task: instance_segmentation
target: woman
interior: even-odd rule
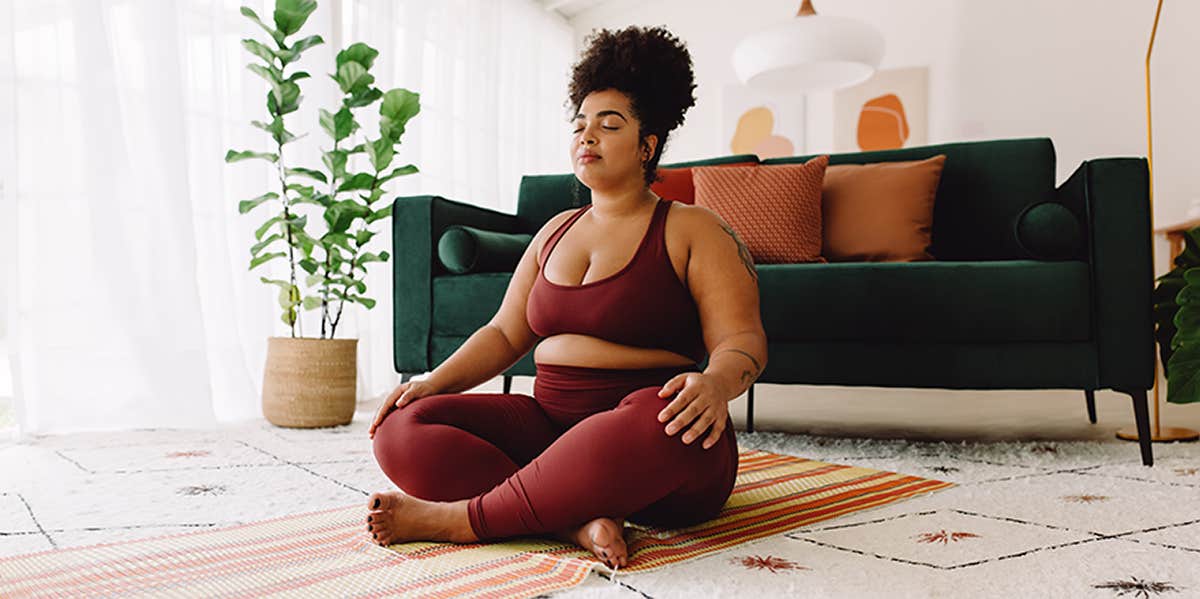
[[[756,275],[747,251],[729,226],[708,209],[663,200],[650,191],[665,139],[695,102],[691,59],[684,45],[664,28],[593,32],[588,49],[573,69],[569,100],[575,109],[569,153],[576,177],[591,189],[592,204],[553,216],[538,232],[516,268],[497,314],[424,380],[401,383],[386,399],[370,429],[376,458],[385,474],[404,492],[377,492],[369,498],[368,530],[380,545],[420,540],[466,543],[517,536],[551,534],[589,549],[611,567],[625,566],[624,520],[664,526],[687,526],[715,517],[733,490],[739,452],[727,406],[759,376],[766,361],[766,341],[760,318]],[[536,376],[532,395],[463,393],[505,371],[535,346]],[[703,372],[695,371],[707,352],[710,361]]]

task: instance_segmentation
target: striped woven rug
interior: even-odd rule
[[[214,530],[21,555],[0,560],[0,596],[8,598],[40,596],[220,596],[225,597],[378,595],[436,597],[529,597],[568,588],[582,582],[594,567],[605,567],[583,549],[557,541],[526,537],[502,543],[463,545],[424,542],[378,547],[368,538],[364,528],[365,506],[355,505]],[[625,532],[630,551],[628,566],[620,572],[658,568],[827,519],[948,487],[953,483],[882,471],[827,463],[742,448],[736,488],[718,518],[683,530],[632,526]]]

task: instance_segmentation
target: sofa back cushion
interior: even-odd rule
[[[1049,138],[1033,138],[953,143],[883,151],[835,154],[830,155],[830,165],[928,159],[943,153],[946,157],[934,205],[930,253],[939,260],[996,260],[1033,258],[1017,239],[1018,219],[1026,206],[1053,200],[1055,188],[1055,153]],[[815,155],[775,158],[762,161],[763,165],[803,163]]]
[[[518,195],[517,216],[523,231],[535,234],[551,217],[565,209],[582,206],[591,202],[590,189],[580,183],[573,173],[566,174],[524,175],[521,180]],[[753,154],[738,154],[702,160],[661,164],[659,169],[673,169],[702,166],[729,164],[755,164],[759,159]],[[682,199],[668,197],[660,193],[665,199]]]

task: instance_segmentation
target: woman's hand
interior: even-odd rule
[[[729,393],[721,387],[717,379],[698,372],[686,372],[678,375],[669,380],[658,393],[659,397],[667,397],[678,391],[677,396],[658,415],[659,422],[671,421],[665,430],[668,435],[673,435],[691,424],[691,428],[682,436],[682,442],[688,444],[700,437],[711,427],[711,431],[703,444],[703,449],[709,449],[718,442],[726,426],[728,415]]]
[[[385,418],[392,410],[401,408],[411,402],[438,392],[434,387],[425,381],[408,381],[398,385],[384,400],[373,422],[369,428],[369,437],[373,439],[375,431]]]

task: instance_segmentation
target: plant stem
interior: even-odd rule
[[[290,200],[287,194],[286,176],[284,168],[283,151],[283,144],[277,139],[277,148],[279,159],[277,166],[277,171],[281,187],[281,197],[284,203],[284,222],[289,261],[289,282],[295,288],[296,282],[292,228],[290,208]],[[291,321],[291,337],[296,338],[296,323],[300,320],[298,316]],[[289,300],[292,294],[289,289]],[[282,120],[282,114],[278,117]]]

